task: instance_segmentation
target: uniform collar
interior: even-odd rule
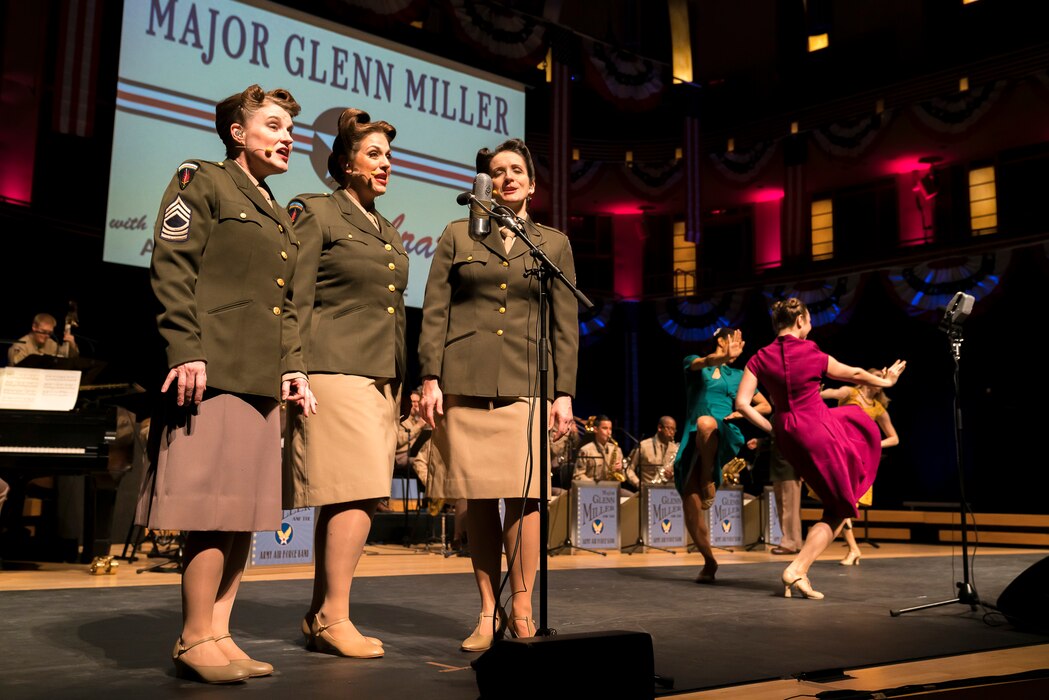
[[[350,195],[341,188],[332,194],[345,220],[363,233],[377,238],[390,245],[400,253],[405,254],[400,238],[395,229],[387,223],[384,217],[376,210],[375,213],[379,228],[375,226],[365,213],[363,207],[355,201],[351,201]]]
[[[505,249],[500,227],[493,225],[488,236],[483,241],[484,245],[503,260],[511,260],[530,253],[530,249],[525,242],[516,240],[508,253]],[[542,229],[534,223],[527,214],[520,218],[525,222],[523,226],[525,235],[538,247],[544,247],[547,238],[543,234]]]
[[[239,163],[231,159],[227,159],[222,166],[236,184],[252,202],[260,212],[280,224],[285,223],[277,212],[283,210],[274,201],[272,205],[265,199],[259,191],[257,185]]]

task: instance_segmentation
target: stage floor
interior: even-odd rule
[[[838,547],[812,568],[813,583],[828,596],[822,601],[783,599],[778,577],[787,561],[760,551],[719,552],[721,565],[716,586],[694,585],[699,555],[662,553],[550,556],[549,624],[561,634],[628,629],[652,635],[656,674],[674,679],[674,686],[659,695],[745,697],[744,684],[770,681],[768,698],[814,692],[791,680],[786,689],[770,691],[780,680],[823,669],[867,669],[923,659],[956,657],[981,652],[1028,649],[1049,668],[1049,645],[1049,636],[1017,630],[995,612],[956,604],[890,617],[889,610],[953,598],[962,573],[958,549],[885,543],[854,567],[837,566]],[[469,633],[478,608],[468,560],[404,547],[369,547],[353,589],[352,618],[363,632],[383,638],[387,652],[381,660],[352,660],[304,651],[298,625],[310,594],[310,569],[248,571],[235,614],[233,631],[244,650],[277,666],[277,674],[223,692],[251,692],[255,698],[286,696],[384,698],[425,697],[429,700],[472,700],[479,697],[470,661],[477,656],[458,651],[458,642]],[[172,697],[216,690],[175,678],[168,655],[179,629],[180,607],[177,574],[134,571],[155,562],[142,558],[134,564],[123,562],[116,576],[89,576],[84,566],[51,564],[20,570],[11,561],[0,575],[0,642],[4,654],[0,698]],[[993,602],[1007,584],[1047,552],[982,548],[976,559],[973,580],[982,599]],[[605,668],[581,669],[569,659],[549,675],[552,690],[560,672],[614,673],[631,660],[613,657]],[[882,677],[886,688],[902,684],[897,673]]]

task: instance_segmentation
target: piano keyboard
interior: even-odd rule
[[[14,446],[0,445],[0,453],[19,454],[46,454],[83,455],[87,453],[86,447],[62,447],[40,446]]]

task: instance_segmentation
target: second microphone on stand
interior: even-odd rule
[[[470,238],[475,241],[485,240],[491,231],[491,218],[489,212],[493,206],[492,197],[493,182],[491,177],[485,173],[480,173],[475,176],[472,194],[464,192],[457,197],[457,203],[461,205],[469,203],[470,207],[468,233]]]

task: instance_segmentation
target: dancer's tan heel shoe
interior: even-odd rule
[[[505,615],[495,611],[491,614],[480,613],[477,625],[471,634],[461,644],[461,650],[465,651],[476,652],[488,650],[496,639],[501,639],[506,628]],[[493,634],[493,620],[498,616],[494,624],[495,629]]]
[[[857,553],[850,551],[843,559],[839,561],[839,564],[843,566],[858,566],[860,563],[861,555]]]
[[[785,571],[782,576],[782,581],[784,585],[784,598],[791,598],[793,590],[797,590],[801,597],[818,600],[825,598],[822,593],[812,588],[807,576],[798,576],[792,573]]]
[[[383,647],[374,644],[361,635],[357,640],[348,641],[337,639],[328,630],[335,626],[349,621],[349,618],[342,618],[326,625],[320,624],[319,617],[315,615],[311,627],[311,632],[314,642],[314,650],[322,652],[334,653],[338,655],[354,658],[378,658],[384,655]]]
[[[243,681],[248,678],[248,673],[242,668],[229,663],[225,665],[201,665],[192,663],[184,658],[184,654],[193,648],[203,643],[215,641],[214,637],[209,636],[201,639],[189,645],[184,645],[181,638],[177,640],[172,653],[172,658],[176,671],[176,676],[213,684],[233,683]]]
[[[522,616],[516,616],[511,618],[511,622],[508,628],[513,638],[530,637],[534,637],[536,632],[536,626],[534,621],[530,618]],[[527,635],[522,635],[518,633],[516,626],[517,621],[523,621],[526,623]]]
[[[302,620],[301,625],[301,631],[305,639],[305,645],[308,651],[316,651],[315,639],[311,631],[310,616],[308,613]],[[363,638],[379,647],[383,647],[383,643],[380,639],[373,637],[366,636]]]
[[[230,659],[230,664],[237,666],[245,670],[248,674],[248,676],[253,678],[271,675],[275,668],[269,663],[249,658],[244,659]],[[231,634],[225,634],[214,639],[217,642],[227,638],[232,639]]]

